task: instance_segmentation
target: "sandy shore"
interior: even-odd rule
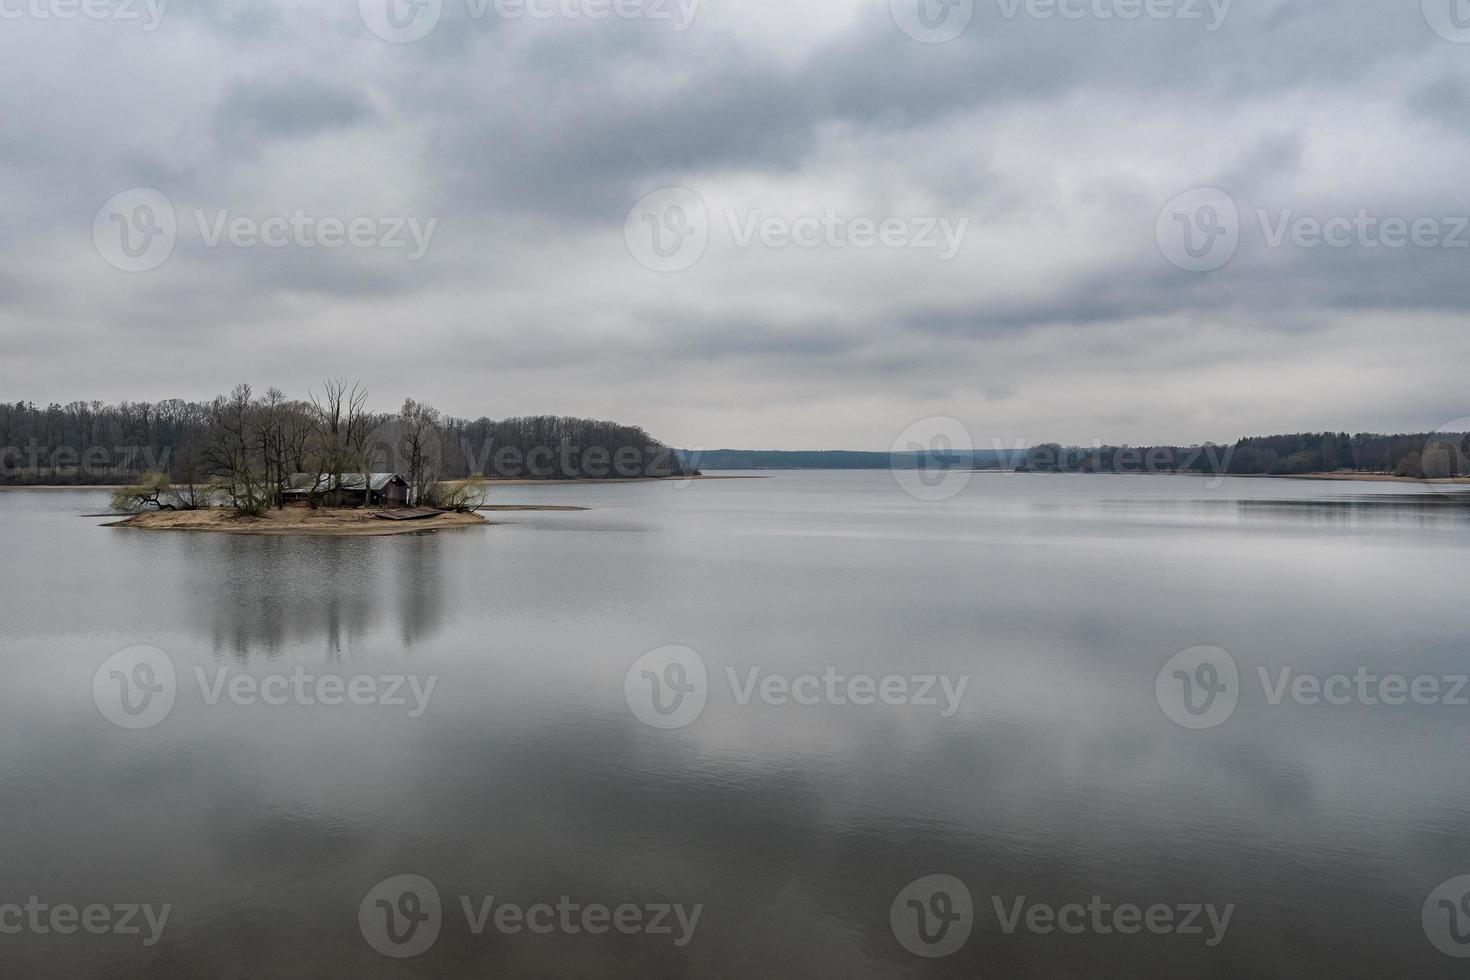
[[[723,475],[676,476],[662,477],[622,478],[546,479],[516,478],[476,478],[465,481],[450,481],[456,483],[465,483],[475,486],[514,486],[525,487],[544,486],[622,484],[697,481],[752,480],[773,478],[768,476],[743,474]]]
[[[1274,479],[1291,479],[1372,482],[1386,482],[1455,485],[1470,485],[1470,477],[1427,479],[1392,475],[1357,472],[1332,472],[1326,473],[1261,475],[1257,474],[1237,474],[1241,476],[1261,476]]]
[[[103,526],[147,530],[211,532],[232,534],[334,536],[387,536],[488,525],[487,520],[477,514],[443,513],[420,520],[393,521],[376,518],[373,510],[312,510],[304,507],[270,511],[259,517],[244,517],[223,509],[151,512],[136,515]]]
[[[122,489],[121,485],[10,485],[0,484],[0,492],[43,492],[66,491],[96,491],[111,492],[115,490]]]

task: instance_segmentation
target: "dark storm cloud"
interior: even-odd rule
[[[247,79],[233,83],[213,112],[211,122],[217,138],[246,148],[273,140],[313,137],[368,120],[373,113],[357,93],[334,84],[301,77],[286,79]]]
[[[687,32],[649,21],[473,18],[463,0],[445,0],[443,21],[421,42],[394,45],[371,35],[352,4],[260,1],[172,8],[152,34],[122,24],[8,21],[0,38],[1,194],[8,219],[0,230],[0,331],[15,357],[0,378],[6,398],[203,396],[239,377],[285,385],[351,369],[388,392],[437,390],[446,409],[466,414],[568,409],[669,426],[670,440],[780,446],[808,440],[881,449],[894,422],[935,414],[1059,420],[1082,392],[1108,401],[1119,439],[1172,436],[1162,419],[1195,414],[1116,385],[1075,340],[1080,329],[1153,365],[1195,365],[1198,394],[1226,434],[1260,421],[1228,398],[1220,356],[1300,364],[1306,393],[1348,395],[1355,365],[1384,360],[1373,331],[1382,323],[1452,355],[1469,346],[1440,319],[1470,311],[1464,251],[1452,247],[1385,249],[1271,245],[1259,215],[1450,217],[1470,210],[1461,188],[1469,158],[1470,50],[1431,31],[1418,3],[1232,2],[1216,31],[1195,20],[1033,17],[1007,0],[979,0],[970,29],[949,44],[919,44],[896,27],[885,0],[703,3]],[[952,262],[906,251],[737,247],[726,213],[792,218],[824,214],[969,218],[967,237]],[[410,215],[441,224],[422,262],[380,250],[209,246],[195,228],[197,210],[261,220],[298,211],[337,217]],[[709,251],[687,271],[661,275],[638,265],[623,240],[625,218],[642,195],[673,184],[695,189],[709,208]],[[179,244],[158,270],[128,273],[107,265],[92,242],[92,219],[107,198],[135,187],[157,188],[177,209]],[[1174,267],[1154,237],[1164,203],[1194,187],[1220,187],[1239,206],[1241,246],[1226,266],[1203,274]],[[806,402],[756,420],[728,408],[757,396],[774,405],[795,377],[813,379]],[[1381,367],[1406,392],[1374,409],[1401,418],[1425,404],[1409,363]],[[632,364],[669,379],[655,408],[606,366]],[[228,350],[181,389],[167,353]],[[1336,425],[1325,401],[1286,404],[1280,426]],[[414,352],[387,354],[348,339],[399,338],[410,329]],[[1464,414],[1448,393],[1428,410]],[[1044,349],[1049,375],[1027,386]],[[107,351],[106,365],[66,352]]]

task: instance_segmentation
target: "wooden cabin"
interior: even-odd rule
[[[360,507],[364,506],[393,508],[408,506],[410,491],[408,482],[398,473],[377,473],[310,474],[300,473],[291,475],[288,489],[284,495],[287,503],[308,503],[315,497],[327,506]]]

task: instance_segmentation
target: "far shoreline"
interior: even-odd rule
[[[1097,471],[1088,473],[1063,471],[1031,471],[989,468],[977,468],[966,472],[977,475],[1013,476],[1056,475],[1082,476],[1101,475],[1127,476],[1134,475],[1153,475],[1218,479],[1222,478],[1395,483],[1448,486],[1470,486],[1470,477],[1427,478],[1349,471],[1290,474],[1177,472],[1171,471],[1152,473]],[[453,482],[480,487],[522,487],[637,484],[704,481],[763,480],[785,473],[820,472],[884,472],[887,468],[840,467],[828,469],[814,468],[772,468],[759,473],[703,474],[695,476],[632,478],[553,479],[515,478],[476,478]],[[120,484],[34,485],[0,484],[0,493],[87,491],[92,492],[110,492],[125,488]],[[478,509],[499,509],[492,506]]]
[[[496,486],[519,487],[637,484],[695,481],[755,480],[771,478],[766,476],[745,474],[715,475],[700,474],[693,476],[679,476],[575,479],[571,478],[544,479],[530,478],[471,478],[464,480],[451,480],[450,483],[478,486]],[[111,492],[125,488],[127,484],[47,484],[29,485],[0,483],[0,492],[39,492],[88,491]]]

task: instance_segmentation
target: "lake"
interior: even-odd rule
[[[1358,977],[1461,975],[1470,940],[1470,839],[1469,666],[1470,511],[1454,495],[1412,484],[979,473],[952,499],[920,500],[884,472],[797,472],[750,480],[495,488],[493,503],[578,504],[588,512],[496,513],[493,528],[394,538],[268,538],[101,529],[104,492],[0,492],[0,659],[0,958],[9,976],[358,978],[371,976]]]

